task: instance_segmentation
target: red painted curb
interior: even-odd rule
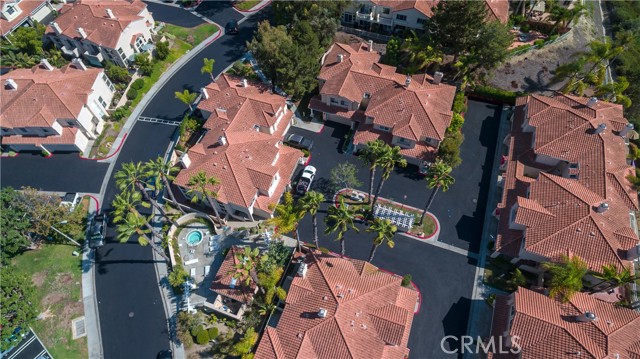
[[[98,212],[100,208],[98,199],[94,196],[89,194],[85,195],[91,198],[95,201],[96,205],[96,212]]]
[[[208,42],[206,43],[205,47],[208,46],[216,40],[221,36],[222,36],[222,30],[221,30],[219,25],[217,23],[216,26],[218,26],[218,35]]]
[[[247,10],[242,10],[237,8],[234,1],[233,6],[235,10],[241,13],[251,13],[259,11],[271,3],[271,1],[267,1],[266,3],[258,8],[254,8]]]
[[[426,215],[431,217],[434,221],[435,227],[434,233],[429,236],[420,236],[407,232],[404,233],[408,235],[419,239],[427,240],[430,239],[436,235],[438,233],[439,229],[438,222],[434,216],[429,212],[427,212]]]
[[[48,155],[43,157],[45,158],[49,158],[53,157],[53,153],[51,153]]]
[[[310,154],[307,160],[304,164],[304,166],[306,166],[310,163],[311,159],[311,154]]]
[[[102,158],[91,158],[83,157],[80,153],[79,157],[84,160],[97,160],[95,161],[101,160],[105,160],[110,158],[117,154],[121,149],[128,135],[128,133],[125,133],[117,149],[112,154]]]

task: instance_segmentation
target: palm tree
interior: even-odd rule
[[[618,287],[625,284],[633,282],[637,278],[632,274],[630,269],[626,267],[619,271],[615,265],[611,264],[602,266],[602,272],[592,275],[597,278],[603,281],[600,283],[609,282],[609,286],[601,291],[605,291],[609,289]]]
[[[432,189],[431,194],[423,211],[419,223],[422,224],[425,216],[433,202],[438,191],[446,192],[455,181],[455,180],[450,174],[452,170],[451,166],[439,159],[428,168],[426,179],[428,188]]]
[[[243,291],[248,302],[248,293],[246,293],[246,289],[251,287],[251,281],[257,285],[258,281],[256,273],[256,269],[259,263],[263,262],[267,259],[266,255],[261,255],[259,249],[257,248],[244,247],[244,249],[235,254],[237,264],[234,267],[229,273],[233,276],[233,278],[241,282],[241,288]]]
[[[293,233],[297,243],[297,250],[301,252],[301,242],[299,237],[298,226],[299,221],[304,217],[305,211],[299,204],[295,202],[290,192],[285,192],[282,202],[277,205],[274,210],[274,216],[266,221],[266,223],[275,226],[275,230],[278,235]]]
[[[370,253],[369,257],[368,262],[372,262],[376,251],[378,247],[384,243],[386,243],[390,249],[395,246],[395,242],[392,240],[394,235],[397,231],[397,227],[391,223],[389,219],[375,218],[366,232],[376,232],[377,234],[373,240],[373,244]]]
[[[588,271],[588,266],[580,257],[576,256],[569,257],[564,254],[560,263],[550,263],[552,262],[543,263],[542,267],[550,273],[551,277],[549,284],[550,291],[549,296],[553,298],[559,297],[562,302],[567,302],[574,294],[582,289],[583,285],[583,278]]]
[[[385,144],[382,140],[376,140],[367,142],[366,147],[359,151],[358,155],[365,163],[369,165],[370,175],[368,198],[368,203],[370,204],[372,200],[374,177],[375,179],[375,171],[379,164],[380,156],[382,155]]]
[[[127,242],[131,236],[136,235],[138,236],[138,243],[142,246],[146,246],[148,245],[166,261],[170,263],[170,260],[164,252],[162,248],[156,244],[153,240],[146,235],[152,231],[143,228],[148,226],[148,220],[141,215],[130,212],[120,222],[117,227],[118,234],[117,237],[120,242],[123,243]]]
[[[168,221],[177,227],[178,227],[177,223],[167,214],[163,207],[158,204],[156,200],[150,197],[145,188],[147,178],[147,174],[141,161],[136,163],[130,162],[123,164],[122,169],[115,174],[116,183],[120,190],[124,191],[128,190],[133,191],[139,191],[145,200],[149,203]]]
[[[609,100],[613,100],[614,102],[622,105],[626,108],[630,107],[632,103],[631,99],[627,96],[622,93],[627,90],[630,85],[626,77],[622,76],[618,76],[615,81],[604,84],[596,88],[596,96],[606,98],[609,102]]]
[[[193,204],[205,198],[207,199],[208,203],[213,210],[216,217],[219,223],[222,224],[222,220],[216,206],[211,198],[217,198],[217,192],[209,188],[220,185],[220,181],[216,178],[212,176],[207,176],[206,172],[200,171],[190,177],[187,185],[189,188],[187,192],[188,195],[192,196],[191,201]],[[201,194],[203,198],[199,198]]]
[[[329,207],[328,214],[325,218],[325,223],[328,225],[325,231],[326,234],[337,232],[338,234],[337,240],[339,240],[341,245],[341,254],[343,257],[346,253],[345,248],[344,235],[349,229],[353,229],[354,231],[359,232],[359,230],[355,225],[354,219],[355,215],[355,210],[345,204],[342,197],[338,206],[337,207],[333,205]]]
[[[318,232],[317,217],[317,212],[321,204],[325,201],[325,197],[322,193],[315,191],[308,191],[305,195],[301,200],[301,208],[306,212],[310,213],[312,217],[313,228],[314,234],[314,242],[317,248],[319,248]]]
[[[377,187],[375,196],[371,206],[372,210],[373,209],[377,201],[382,188],[385,181],[390,177],[391,173],[396,166],[405,167],[407,166],[407,161],[403,157],[399,150],[401,150],[399,146],[392,147],[385,145],[384,151],[383,155],[379,159],[379,165],[383,170],[383,172]]]
[[[154,187],[156,191],[164,186],[166,189],[173,203],[177,206],[181,213],[185,213],[181,206],[177,202],[169,182],[175,180],[175,174],[179,171],[178,167],[174,166],[169,162],[165,162],[163,158],[160,155],[155,161],[153,160],[148,161],[144,166],[149,177],[154,177],[155,179]]]
[[[186,89],[182,92],[175,92],[175,98],[179,100],[188,105],[190,111],[194,111],[192,106],[197,97],[197,93],[190,92],[190,91]]]
[[[578,18],[582,15],[585,8],[581,4],[576,4],[573,8],[569,9],[565,7],[560,5],[554,4],[549,11],[550,11],[550,19],[555,22],[552,32],[554,32],[560,27],[564,29],[570,23],[574,20]]]
[[[213,81],[215,81],[215,79],[213,75],[213,71],[215,62],[215,59],[204,58],[203,61],[203,65],[201,69],[201,73],[203,74],[208,73]]]

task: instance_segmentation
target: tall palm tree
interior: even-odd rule
[[[313,228],[314,236],[314,242],[317,248],[319,248],[318,232],[317,217],[317,212],[321,204],[325,201],[325,197],[322,193],[315,191],[308,191],[305,195],[301,200],[301,207],[304,211],[309,213],[312,217]]]
[[[366,232],[376,232],[377,234],[373,240],[373,244],[370,253],[368,261],[371,262],[373,259],[376,251],[379,246],[386,243],[389,248],[393,248],[395,246],[395,242],[393,241],[393,237],[397,231],[397,227],[391,223],[389,219],[375,218]]]
[[[143,228],[148,226],[148,220],[141,215],[130,212],[120,222],[117,227],[118,234],[117,237],[120,242],[123,243],[127,242],[131,236],[138,235],[138,243],[142,246],[146,246],[148,245],[166,261],[169,262],[170,260],[164,252],[164,250],[146,235],[151,231],[147,228]]]
[[[438,191],[446,192],[455,181],[455,180],[450,174],[452,170],[451,166],[439,159],[428,168],[426,179],[428,188],[432,189],[431,194],[422,213],[419,224],[422,224],[425,216],[433,202]]]
[[[552,262],[543,263],[542,267],[550,273],[551,277],[549,284],[550,291],[549,293],[550,297],[555,298],[559,297],[563,302],[567,302],[574,294],[582,289],[583,285],[583,277],[588,273],[588,266],[580,257],[576,256],[569,257],[564,254],[560,263],[550,263]]]
[[[278,235],[293,233],[297,243],[297,250],[301,252],[301,243],[299,235],[298,226],[299,221],[304,217],[305,211],[298,203],[296,203],[290,192],[285,192],[282,202],[277,205],[274,210],[274,216],[266,221],[266,223],[275,226],[275,230]]]
[[[190,91],[186,89],[182,92],[178,92],[180,91],[175,92],[175,98],[181,101],[187,105],[188,105],[190,111],[194,111],[192,106],[197,97],[197,93],[193,92],[190,92]]]
[[[325,234],[337,232],[337,238],[340,242],[341,248],[341,254],[343,257],[346,253],[345,248],[344,234],[350,229],[359,232],[359,230],[355,225],[354,219],[355,215],[355,211],[353,208],[346,205],[342,197],[338,206],[337,207],[333,205],[329,207],[328,214],[325,218],[325,223],[328,225],[325,231]]]
[[[361,159],[369,166],[370,176],[368,198],[368,203],[370,204],[372,200],[373,189],[373,185],[374,181],[376,168],[378,167],[380,158],[386,145],[382,140],[376,140],[367,142],[366,147],[360,150],[358,154]]]
[[[592,275],[597,278],[603,281],[600,283],[608,282],[610,286],[600,291],[605,291],[609,289],[618,287],[625,284],[630,283],[637,279],[631,272],[630,268],[623,268],[622,270],[618,270],[614,264],[602,266],[602,272]]]
[[[168,221],[177,227],[178,225],[166,212],[163,207],[159,205],[155,199],[151,198],[147,192],[145,187],[148,178],[142,162],[132,163],[134,162],[130,162],[123,164],[122,169],[115,174],[116,184],[121,191],[129,190],[134,191],[139,191],[145,200],[149,203]]]
[[[191,201],[195,203],[206,198],[216,217],[219,223],[222,224],[222,220],[217,209],[217,207],[211,198],[217,198],[217,192],[216,192],[210,188],[220,185],[220,181],[216,178],[212,176],[208,176],[205,171],[200,171],[190,177],[187,186],[189,187],[187,193],[192,196]],[[199,198],[201,194],[202,198]]]
[[[208,73],[210,76],[212,81],[216,81],[213,75],[214,63],[215,65],[215,59],[204,58],[203,61],[203,65],[201,69],[201,73],[203,74]]]
[[[185,213],[181,206],[177,202],[169,182],[175,180],[175,174],[179,171],[179,167],[173,166],[169,161],[165,162],[163,157],[159,156],[156,160],[151,160],[145,163],[144,166],[147,176],[155,178],[154,187],[157,191],[165,187],[173,203],[177,206],[181,213]]]
[[[243,250],[235,254],[237,264],[235,264],[233,269],[229,273],[236,279],[241,282],[241,288],[245,295],[246,300],[249,301],[248,293],[246,293],[246,289],[251,287],[252,282],[257,285],[258,283],[257,273],[256,273],[258,265],[266,260],[266,255],[261,255],[258,248],[251,248],[247,246],[243,248]]]
[[[407,161],[403,157],[399,150],[401,150],[399,146],[392,147],[385,144],[385,148],[383,154],[379,159],[379,163],[378,165],[383,171],[379,182],[377,187],[375,196],[373,201],[371,204],[371,208],[373,209],[377,201],[382,188],[384,183],[390,176],[392,172],[396,166],[405,167],[407,166]]]
[[[618,76],[615,81],[600,85],[596,89],[596,96],[600,97],[604,97],[608,101],[614,101],[614,102],[622,105],[626,108],[630,107],[632,103],[631,99],[627,96],[622,93],[626,91],[630,84],[625,76]]]

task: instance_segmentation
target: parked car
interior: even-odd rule
[[[292,147],[296,148],[303,149],[310,151],[312,149],[313,145],[313,141],[300,135],[295,134],[291,134],[286,138],[285,143]]]
[[[228,34],[238,34],[239,30],[238,29],[238,25],[236,20],[232,20],[228,22],[225,27],[225,33]]]
[[[304,195],[309,189],[314,178],[316,174],[316,168],[312,166],[306,166],[303,171],[300,179],[297,185],[296,190],[300,195]]]
[[[104,241],[106,236],[107,220],[104,214],[100,213],[95,216],[92,221],[91,229],[89,237],[89,248],[94,249],[100,248],[104,245]]]

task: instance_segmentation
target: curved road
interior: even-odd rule
[[[151,248],[139,246],[132,237],[126,245],[115,242],[115,229],[111,223],[108,232],[108,243],[96,252],[97,267],[95,281],[98,303],[104,358],[154,358],[159,351],[169,348],[169,338],[163,305],[155,271]],[[208,75],[201,75],[200,70],[205,57],[216,59],[215,73],[219,73],[225,68],[244,54],[246,43],[252,36],[258,21],[264,19],[269,11],[264,11],[249,18],[239,26],[240,30],[239,34],[222,36],[183,66],[155,96],[143,112],[143,116],[178,121],[182,119],[186,106],[174,98],[174,92],[188,89],[196,91],[211,81]],[[136,161],[145,161],[164,155],[177,126],[138,122],[133,128],[119,154],[114,170],[119,170],[124,162]],[[113,177],[108,182],[103,202],[103,211],[109,211],[111,203],[117,193]],[[182,11],[172,7],[171,11]]]

